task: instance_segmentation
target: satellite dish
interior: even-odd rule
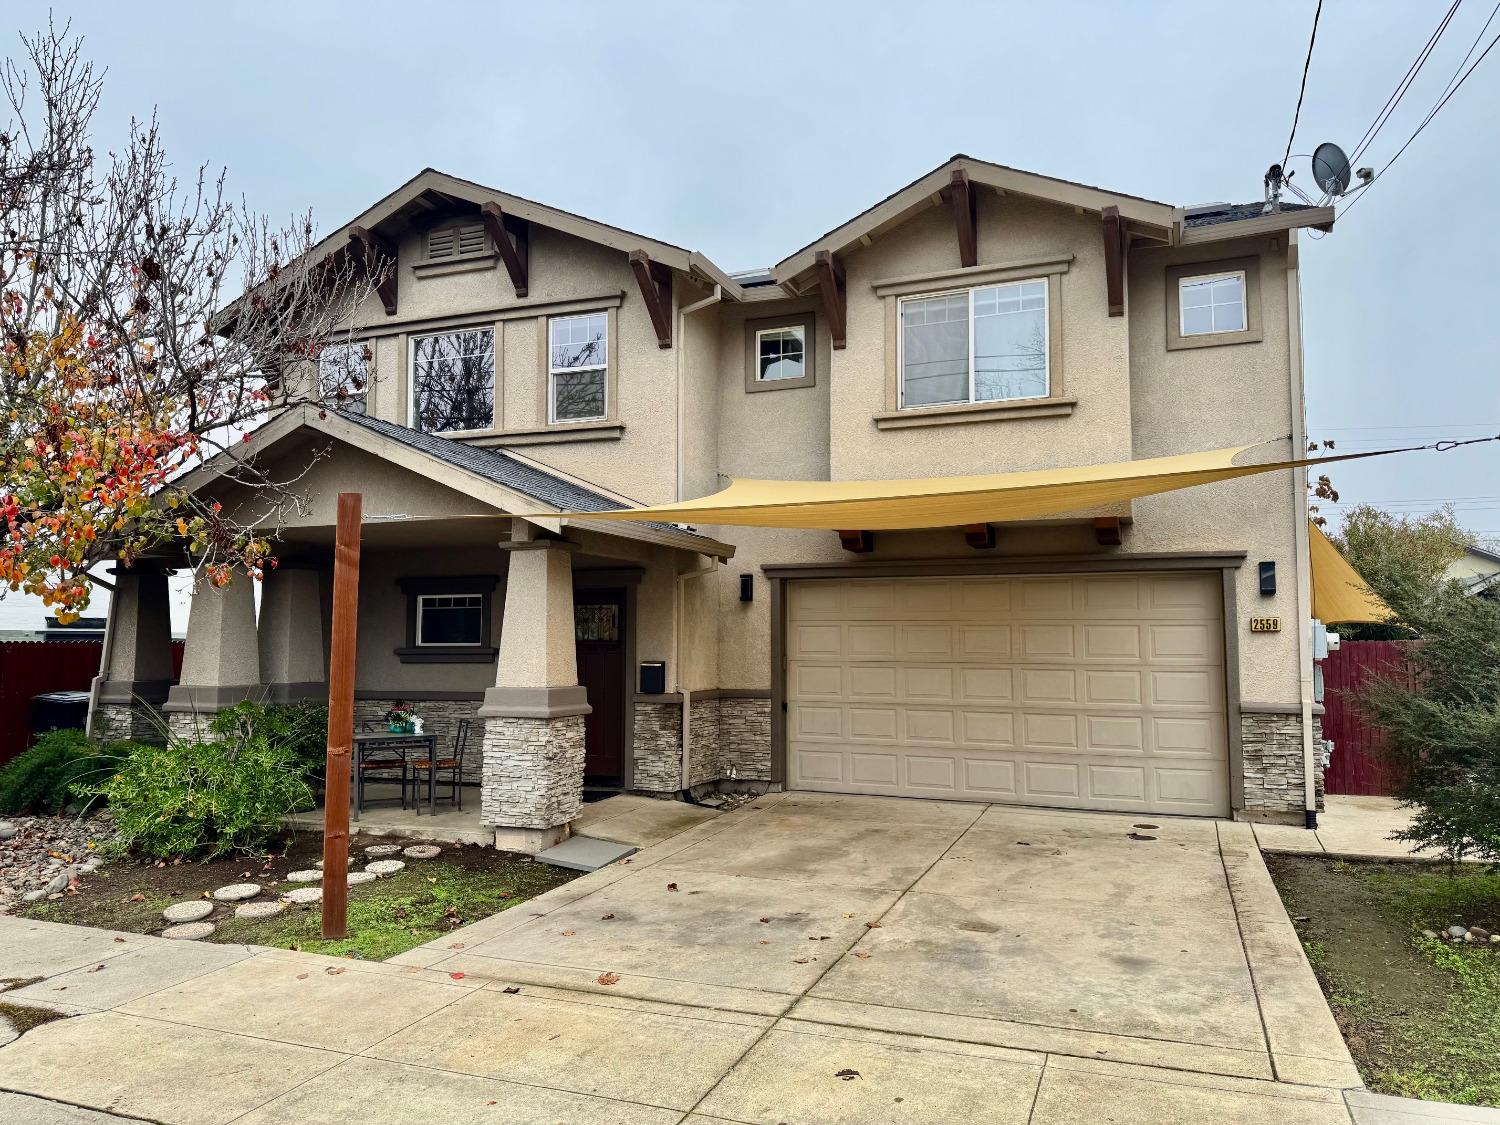
[[[1313,177],[1317,186],[1332,196],[1342,196],[1350,186],[1351,174],[1350,163],[1344,151],[1337,145],[1330,142],[1326,142],[1319,145],[1313,152],[1311,159]]]

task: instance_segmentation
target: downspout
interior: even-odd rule
[[[682,743],[680,789],[689,790],[691,746],[691,691],[686,685],[686,679],[683,673],[683,663],[686,656],[687,642],[684,620],[686,605],[686,581],[714,572],[718,565],[718,559],[712,556],[705,556],[706,562],[695,569],[676,574],[673,622],[673,652],[674,686],[681,695],[681,721]]]
[[[1305,828],[1317,829],[1317,755],[1313,733],[1314,671],[1312,653],[1312,621],[1307,470],[1301,467],[1292,473],[1293,504],[1296,515],[1294,533],[1297,556],[1297,611],[1299,684],[1303,765]],[[1292,413],[1292,457],[1302,457],[1306,448],[1304,372],[1298,254],[1296,231],[1288,231],[1286,278],[1290,385]]]
[[[676,444],[676,501],[685,499],[686,485],[685,481],[686,465],[685,441],[686,419],[686,378],[687,372],[686,319],[689,314],[722,301],[722,285],[715,284],[712,294],[704,299],[678,309],[676,372],[677,379]]]

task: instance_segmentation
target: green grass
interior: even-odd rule
[[[1335,862],[1310,857],[1272,857],[1273,874],[1291,914],[1308,917],[1298,928],[1308,955],[1369,1087],[1383,1093],[1466,1104],[1500,1105],[1500,946],[1454,943],[1422,936],[1423,929],[1442,933],[1450,925],[1476,925],[1500,933],[1500,874],[1473,868],[1458,870],[1427,864]]]

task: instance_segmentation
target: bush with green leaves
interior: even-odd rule
[[[84,787],[100,782],[112,771],[123,748],[119,745],[102,747],[88,738],[81,729],[46,731],[38,737],[35,744],[0,769],[0,814],[53,814],[61,811],[74,801],[82,798]]]
[[[304,777],[303,763],[289,743],[256,731],[242,738],[235,734],[220,741],[171,737],[165,746],[135,746],[114,775],[90,790],[109,800],[122,844],[134,852],[153,858],[197,856],[214,857],[236,852],[256,852],[280,831],[284,816],[313,805],[313,794]]]
[[[302,765],[303,775],[313,783],[321,782],[326,762],[327,736],[327,708],[324,704],[309,700],[290,703],[241,702],[216,714],[207,726],[210,734],[233,745],[243,745],[259,739],[279,745],[291,751]]]

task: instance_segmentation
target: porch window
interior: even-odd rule
[[[554,317],[549,320],[549,421],[554,423],[601,420],[607,417],[608,314],[601,312],[576,316]]]
[[[494,661],[497,651],[492,642],[492,601],[499,580],[493,575],[399,578],[398,584],[407,601],[405,645],[394,649],[402,663],[488,663]]]
[[[494,333],[492,328],[475,328],[412,338],[411,392],[413,428],[429,433],[487,430],[493,427],[495,378]]]
[[[938,295],[903,299],[900,306],[901,406],[908,407],[991,402],[1046,397],[1049,393],[1048,284],[1044,278]]]
[[[419,595],[417,601],[416,643],[420,646],[447,645],[479,645],[482,634],[483,595],[477,594],[451,594]]]
[[[319,383],[319,401],[342,411],[362,415],[367,414],[367,395],[372,355],[368,344],[361,342],[328,345],[318,355]]]

